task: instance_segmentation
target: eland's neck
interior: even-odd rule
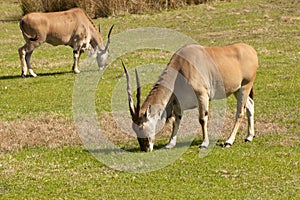
[[[146,112],[149,106],[154,106],[154,105],[158,108],[164,110],[169,101],[173,93],[174,89],[175,82],[177,77],[178,71],[173,68],[169,66],[168,66],[163,72],[153,88],[152,89],[149,94],[146,98],[141,108],[140,113],[143,114]]]

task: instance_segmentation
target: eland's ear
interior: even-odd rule
[[[163,118],[164,113],[165,113],[163,109],[160,106],[156,105],[149,105],[149,106],[146,111],[143,117],[143,121],[147,121],[152,118],[154,117],[158,119]]]
[[[145,122],[149,120],[151,116],[151,104],[147,109],[143,116],[143,121]]]
[[[166,110],[162,110],[164,111],[160,111],[159,116],[160,116],[160,120],[167,120],[167,114]]]

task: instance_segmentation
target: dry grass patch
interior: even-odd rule
[[[132,148],[133,145],[138,145],[137,139],[133,136],[121,130],[112,116],[108,113],[104,112],[102,116],[100,121],[102,129],[109,139],[109,140],[118,145],[125,148]],[[277,123],[264,121],[255,121],[255,125],[256,137],[259,137],[268,134],[274,134],[278,133],[287,134],[287,128]],[[220,139],[224,140],[228,138],[234,125],[235,113],[231,112],[227,112],[226,117]],[[167,122],[162,130],[156,136],[156,141],[163,141],[167,142],[171,135],[172,128],[172,124],[169,122]],[[238,134],[242,135],[242,137],[246,137],[247,133],[247,121],[246,116],[241,125]],[[202,135],[201,130],[199,124],[198,132],[197,130],[198,135]]]
[[[0,121],[0,151],[9,151],[21,149],[25,147],[38,147],[45,146],[53,148],[69,145],[73,145],[80,144],[80,139],[75,129],[75,125],[64,118],[55,116],[44,115],[36,119],[26,119],[14,121]]]
[[[255,126],[254,124],[255,129],[255,133],[256,137],[258,137],[267,134],[283,133],[287,133],[287,127],[282,126],[278,123],[271,122],[265,121],[259,121],[255,120]],[[222,133],[222,137],[225,138],[229,137],[231,131],[233,127],[235,119],[235,113],[233,112],[227,112],[225,121]],[[239,133],[246,137],[248,128],[247,120],[246,115],[243,120],[239,129]]]
[[[77,145],[82,143],[78,134],[76,131],[75,124],[62,117],[48,115],[44,115],[36,119],[28,119],[12,121],[0,121],[0,151],[6,152],[14,150],[19,150],[26,147],[30,148],[41,147],[56,148],[64,146],[70,146]],[[138,148],[138,143],[136,137],[127,133],[120,129],[111,114],[103,112],[100,119],[101,129],[111,142],[123,148],[127,149]],[[279,125],[280,124],[264,121],[256,121],[255,124],[256,136],[259,137],[266,134],[287,133],[287,128]],[[235,113],[227,112],[226,118],[220,139],[227,139],[231,131],[234,124],[234,119]],[[160,141],[167,142],[171,135],[172,125],[169,121],[162,130],[156,135],[156,141]],[[241,125],[239,134],[246,138],[247,132],[247,121],[246,117]],[[289,141],[282,141],[283,146],[289,145]],[[198,135],[202,136],[199,124]]]
[[[125,130],[121,130],[117,123],[111,115],[112,114],[106,113],[108,112],[103,112],[101,116],[101,121],[100,119],[101,127],[101,128],[104,133],[108,138],[111,141],[115,144],[119,145],[121,148],[130,149],[133,147],[139,148],[137,140],[135,135],[130,135],[133,133],[126,133]],[[156,136],[156,141],[161,140],[165,140],[171,136],[172,124],[167,122],[164,127]],[[131,124],[127,126],[131,128]]]

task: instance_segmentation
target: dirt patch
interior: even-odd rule
[[[80,144],[81,142],[79,137],[76,132],[74,124],[66,119],[62,117],[52,116],[42,116],[37,119],[22,120],[12,121],[0,121],[0,151],[9,151],[21,149],[25,147],[30,147],[28,148],[45,146],[53,148],[70,145]]]
[[[137,139],[134,132],[130,130],[130,133],[128,133],[128,130],[122,130],[122,128],[118,127],[117,123],[112,116],[108,113],[102,113],[100,122],[101,124],[101,128],[104,133],[109,139],[111,141],[115,144],[121,147],[121,148],[130,149],[133,147],[139,148]],[[167,122],[160,132],[156,135],[156,141],[161,140],[168,140],[171,135],[172,128],[172,124],[169,122]],[[127,128],[131,128],[131,124],[130,123]]]
[[[136,138],[135,138],[129,134],[126,133],[119,128],[116,122],[112,116],[108,113],[107,112],[103,112],[101,115],[100,123],[101,125],[101,129],[106,136],[107,136],[110,141],[117,145],[119,145],[125,147],[125,148],[136,142]]]
[[[109,140],[116,144],[122,146],[120,147],[128,148],[134,144],[138,148],[138,143],[134,135],[131,135],[121,130],[113,118],[109,113],[103,113],[101,120],[101,127],[104,131],[104,133],[108,136]],[[256,138],[266,134],[287,133],[287,128],[279,125],[278,123],[274,123],[265,121],[255,121],[255,130]],[[235,113],[231,112],[227,112],[222,132],[219,138],[226,140],[229,136],[233,127],[235,119]],[[171,135],[172,130],[172,126],[171,122],[167,122],[164,127],[156,136],[156,140],[163,140],[167,142]],[[239,134],[246,138],[248,128],[246,116],[241,124],[238,135]],[[202,137],[201,129],[199,124],[198,133]]]
[[[76,131],[75,124],[62,117],[54,116],[50,116],[42,116],[37,119],[10,121],[0,121],[0,151],[5,152],[15,150],[19,150],[26,147],[30,148],[41,147],[56,148],[64,146],[68,146],[77,145],[82,143]],[[127,133],[119,128],[112,116],[108,113],[103,113],[100,120],[101,128],[110,141],[122,148],[128,149],[133,147],[138,148],[138,143],[135,136]],[[283,127],[278,124],[264,121],[256,121],[255,123],[256,137],[266,134],[281,133],[286,133],[288,128]],[[234,124],[234,113],[227,112],[227,114],[222,133],[221,138],[225,140],[229,135]],[[172,126],[170,122],[169,122],[156,137],[156,140],[164,140],[166,143],[171,135]],[[246,117],[241,125],[239,134],[241,134],[246,137],[247,133],[247,120]],[[201,131],[199,126],[198,134],[200,135]]]
[[[272,122],[263,121],[259,121],[255,120],[255,126],[254,124],[255,129],[255,133],[256,137],[258,137],[265,134],[286,133],[287,132],[287,128],[280,125],[280,124]],[[225,121],[222,133],[222,137],[225,139],[225,138],[229,137],[229,136],[234,125],[235,119],[235,113],[231,112],[227,112]],[[247,119],[246,116],[245,117],[243,120],[239,129],[239,133],[246,137],[248,129]]]

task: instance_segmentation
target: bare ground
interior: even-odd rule
[[[5,152],[27,148],[43,147],[52,148],[56,148],[66,146],[78,145],[82,144],[79,136],[76,130],[74,122],[62,117],[54,116],[44,115],[36,119],[9,121],[0,121],[0,151]],[[110,140],[120,146],[126,148],[138,145],[136,139],[120,130],[111,115],[107,113],[103,113],[101,117],[101,127]],[[276,123],[257,121],[255,123],[256,136],[258,137],[265,134],[280,133],[286,133],[288,128],[283,127]],[[222,133],[222,138],[225,139],[228,137],[234,122],[234,113],[227,113],[226,119]],[[157,136],[157,140],[169,138],[171,132],[171,124],[169,123]],[[247,130],[246,118],[240,128],[240,134],[246,136]],[[200,126],[198,131],[200,134]],[[284,146],[286,142],[283,141]]]
[[[54,148],[69,145],[74,145],[82,143],[76,132],[74,124],[73,124],[66,119],[61,117],[53,116],[48,116],[44,115],[39,118],[35,119],[24,120],[10,121],[0,121],[0,145],[1,151],[9,151],[21,149],[25,147],[30,147],[28,148],[45,146],[47,147]]]

